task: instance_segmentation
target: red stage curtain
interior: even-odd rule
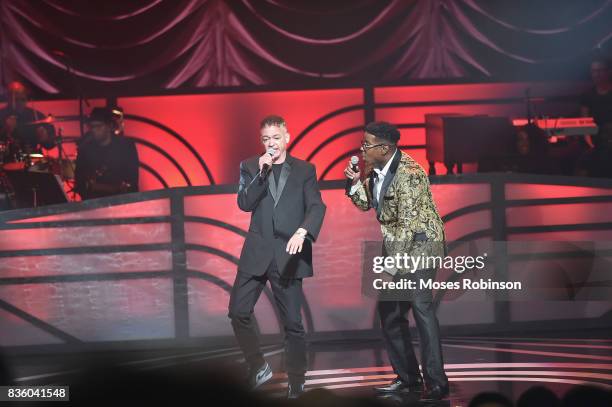
[[[612,6],[608,0],[570,1],[517,0],[513,1],[457,0],[352,0],[317,1],[297,0],[135,0],[129,1],[5,0],[0,3],[0,67],[3,81],[24,77],[34,88],[44,92],[74,94],[78,84],[65,72],[67,62],[79,78],[79,85],[87,93],[112,92],[120,94],[157,92],[164,89],[279,84],[299,85],[353,83],[357,81],[395,81],[409,79],[466,77],[485,78],[572,76],[587,72],[585,64],[594,49],[608,46],[612,35]]]

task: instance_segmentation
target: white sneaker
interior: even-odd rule
[[[252,389],[256,389],[271,379],[273,375],[270,365],[266,362],[256,373],[251,375],[250,380],[250,385]]]

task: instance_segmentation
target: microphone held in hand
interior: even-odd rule
[[[358,172],[359,170],[358,164],[360,159],[356,156],[352,156],[350,161],[352,169],[354,172]],[[351,179],[347,179],[345,185],[345,191],[346,195],[349,195],[352,186],[353,180]]]
[[[266,177],[270,169],[270,165],[266,164],[264,164],[260,172],[260,176],[263,180]],[[273,148],[268,148],[266,152],[270,157],[273,157],[275,152]]]

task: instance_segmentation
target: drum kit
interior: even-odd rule
[[[47,202],[46,198],[36,191],[37,189],[41,192],[50,188],[56,189],[60,187],[64,196],[64,185],[73,183],[75,175],[75,162],[67,157],[62,146],[63,138],[60,130],[56,133],[54,124],[59,120],[50,117],[21,125],[39,127],[43,126],[47,129],[47,133],[54,139],[53,147],[57,146],[59,154],[55,157],[51,156],[49,150],[41,150],[33,152],[29,146],[17,142],[11,139],[5,140],[0,140],[0,210],[27,207],[36,207],[42,204],[57,203],[61,202]],[[30,189],[33,202],[23,202],[19,197],[19,189]],[[47,185],[43,186],[39,185],[42,180],[48,180],[53,186]],[[34,185],[17,185],[16,182],[29,184],[31,179]],[[60,199],[64,201],[68,199]]]
[[[39,172],[56,174],[65,180],[70,180],[74,179],[75,165],[74,160],[57,158],[46,155],[42,153],[27,153],[20,151],[7,159],[4,157],[6,149],[6,145],[0,142],[0,163],[3,171],[18,171]]]

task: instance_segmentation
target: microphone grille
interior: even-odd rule
[[[269,156],[274,156],[275,150],[272,148],[268,148],[267,150],[267,154],[271,155]]]
[[[352,165],[357,165],[359,162],[359,158],[356,156],[352,156],[350,160]]]

